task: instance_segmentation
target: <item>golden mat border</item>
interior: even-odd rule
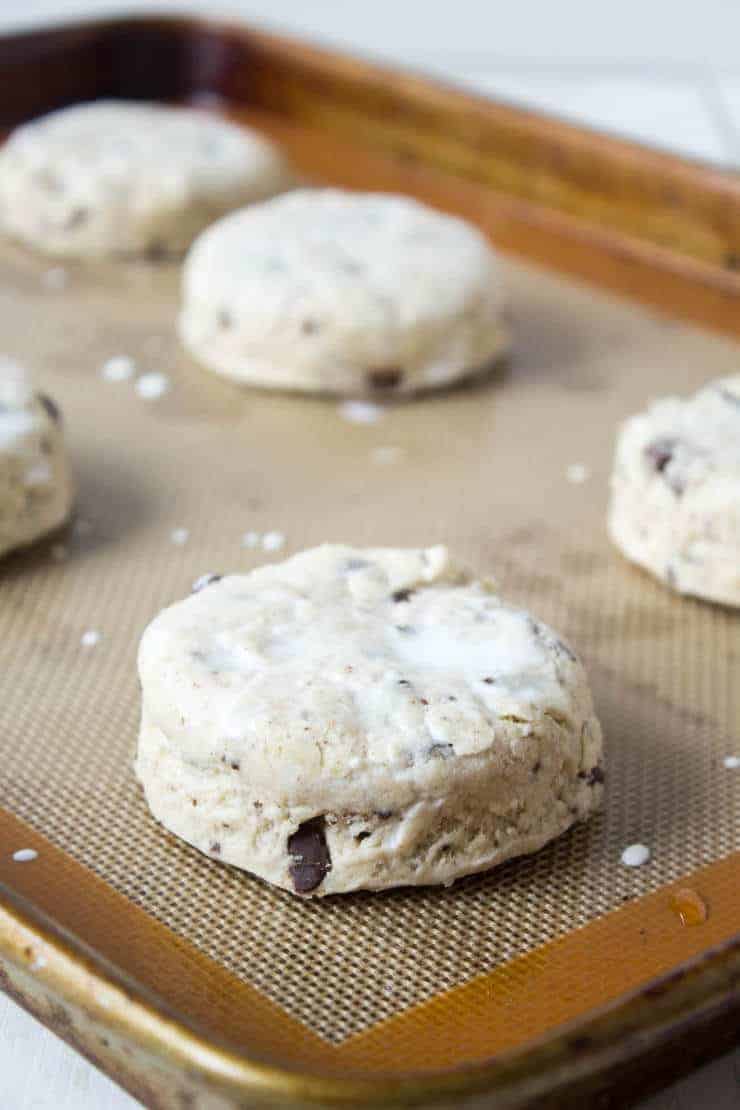
[[[733,1043],[740,1014],[740,852],[730,855],[466,983],[409,1009],[335,1045],[323,1040],[266,998],[169,930],[13,815],[0,811],[0,840],[6,847],[0,866],[0,986],[152,1107],[308,1105],[485,1105],[494,1093],[498,1107],[575,1106],[576,1091],[593,1098],[618,1078],[621,1107],[630,1101],[625,1086],[641,1092]],[[708,919],[697,927],[682,926],[672,905],[672,894],[689,884],[709,905]],[[29,863],[13,862],[9,846],[33,848],[39,856]]]

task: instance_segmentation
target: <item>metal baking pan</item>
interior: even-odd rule
[[[502,373],[439,396],[387,408],[375,425],[350,425],[331,401],[242,391],[201,371],[179,348],[174,331],[180,269],[172,262],[64,263],[66,282],[45,280],[50,262],[7,242],[0,246],[0,318],[4,351],[33,366],[42,388],[61,402],[79,485],[78,523],[63,540],[68,557],[54,560],[50,542],[4,561],[0,574],[0,981],[5,990],[151,1107],[313,1105],[621,1106],[734,1042],[740,1011],[740,880],[738,778],[722,764],[737,742],[740,713],[740,619],[735,612],[677,597],[623,561],[605,540],[604,521],[614,428],[653,395],[690,391],[708,378],[738,369],[740,190],[737,178],[472,96],[427,80],[235,26],[181,18],[124,19],[19,34],[0,39],[0,121],[6,127],[63,104],[109,95],[186,102],[260,126],[281,141],[308,180],[406,192],[477,222],[503,250],[515,346]],[[535,855],[443,890],[406,890],[307,903],[211,862],[164,832],[150,819],[131,770],[139,701],[134,662],[137,639],[149,619],[204,571],[247,569],[268,556],[240,547],[244,529],[284,531],[289,552],[324,540],[401,545],[442,541],[570,638],[586,661],[608,743],[607,811]],[[99,378],[100,363],[120,352],[170,376],[174,388],[154,404]],[[683,926],[674,897],[683,887],[693,889],[709,908],[706,922]],[[619,865],[621,848],[637,839],[652,845],[652,862],[636,871]],[[80,649],[80,634],[91,626],[103,632],[95,650]],[[168,542],[174,527],[189,528],[187,545]],[[566,478],[574,462],[589,476],[576,486]],[[30,864],[12,861],[23,846],[39,852]]]

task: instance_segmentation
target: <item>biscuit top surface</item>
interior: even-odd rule
[[[674,491],[681,496],[697,492],[707,486],[730,481],[735,487],[740,478],[740,374],[710,382],[689,398],[670,397],[653,402],[646,411],[629,419],[623,427],[618,446],[618,461],[627,469],[637,468],[647,474],[659,474]]]
[[[168,174],[174,191],[182,187],[183,178],[207,185],[211,180],[220,183],[225,175],[238,177],[275,157],[273,145],[256,133],[195,109],[171,107],[145,102],[102,100],[53,111],[16,129],[0,152],[0,158],[6,165],[21,164],[36,171],[40,184],[44,173],[52,174],[45,183],[49,191],[60,189],[73,179],[79,187],[86,177],[110,179],[111,188],[133,175],[156,173],[159,181]]]
[[[191,249],[184,272],[184,286],[187,297],[205,302],[219,301],[237,320],[252,321],[264,331],[272,319],[279,320],[304,305],[312,311],[311,325],[318,328],[341,318],[348,326],[397,329],[473,309],[484,294],[489,299],[500,283],[496,256],[482,234],[470,224],[436,211],[407,197],[326,189],[300,189],[226,216],[204,232]]]
[[[365,549],[325,545],[245,575],[225,577],[159,614],[143,635],[139,658],[145,714],[189,760],[200,765],[248,760],[251,777],[289,776],[295,781],[326,781],[384,767],[401,776],[454,759],[500,750],[496,758],[507,759],[506,747],[547,719],[577,730],[592,711],[583,669],[569,648],[530,615],[502,603],[489,586],[458,570],[442,547],[419,550]]]

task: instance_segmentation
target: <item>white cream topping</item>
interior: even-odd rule
[[[457,756],[481,751],[494,743],[501,718],[523,723],[551,714],[555,720],[577,717],[564,673],[580,666],[554,635],[524,612],[502,604],[485,585],[463,581],[442,548],[403,552],[323,547],[245,576],[232,576],[213,583],[158,616],[143,636],[140,660],[146,711],[190,760],[237,759],[246,748],[264,752],[265,774],[283,745],[295,745],[297,773],[318,773],[336,761],[338,769],[350,757],[369,764],[390,763],[401,767],[452,754],[434,745],[452,745]]]

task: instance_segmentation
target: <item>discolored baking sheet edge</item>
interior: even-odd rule
[[[740,938],[736,935],[738,853],[619,909],[488,974],[416,1006],[338,1045],[328,1043],[142,911],[14,816],[0,812],[0,842],[23,843],[39,852],[35,868],[19,869],[5,856],[0,857],[0,984],[4,990],[150,1106],[181,1106],[204,1097],[203,1105],[270,1105],[284,1100],[299,1105],[485,1105],[494,1091],[498,1107],[572,1107],[575,1098],[613,1098],[619,1107],[734,1043],[740,1007]],[[676,929],[672,895],[689,883],[712,907],[710,930]],[[531,1040],[524,1049],[512,1049],[507,1006],[496,986],[514,982],[527,995]],[[396,1073],[374,1078],[372,1070],[395,1055],[406,1062]],[[631,957],[617,968],[609,955],[615,944]],[[454,1067],[460,1049],[481,1063]],[[589,1011],[589,982],[594,998],[613,1000]],[[124,933],[109,926],[116,915],[127,924]],[[581,980],[577,1004],[571,991],[574,974]]]
[[[409,162],[423,192],[451,209],[481,216],[503,246],[723,329],[738,332],[736,256],[738,217],[737,181],[729,177],[444,90],[420,79],[377,72],[368,66],[265,36],[179,20],[134,20],[11,37],[0,44],[0,70],[35,73],[36,82],[8,81],[11,105],[2,104],[6,124],[70,99],[115,93],[182,98],[216,89],[238,116],[240,102],[283,112],[290,130],[305,124],[333,129],[344,138],[362,117],[366,138],[382,157],[401,158],[408,176]],[[719,1050],[722,1038],[712,1022],[737,1007],[737,953],[731,939],[737,925],[738,857],[689,879],[712,901],[713,955],[705,951],[708,933],[671,932],[680,950],[663,947],[640,969],[634,988],[665,972],[668,957],[673,975],[602,1016],[578,1023],[578,1030],[507,1058],[505,1042],[486,1041],[479,1051],[500,1053],[494,1063],[427,1080],[411,1075],[388,1081],[347,1079],[346,1072],[363,1070],[356,1042],[329,1048],[292,1019],[275,1015],[273,1005],[238,981],[198,953],[188,952],[205,978],[196,980],[180,1014],[195,1015],[207,981],[216,984],[216,996],[243,1003],[228,1016],[257,1016],[231,1051],[218,1045],[224,1024],[194,1032],[137,984],[135,954],[144,953],[149,966],[158,925],[127,902],[125,912],[141,923],[141,948],[112,954],[116,967],[135,975],[119,1001],[124,1032],[116,1045],[89,1042],[81,1027],[91,1014],[110,1031],[116,1006],[95,994],[108,975],[93,956],[91,979],[73,942],[55,977],[56,961],[48,963],[49,998],[69,998],[67,1005],[38,998],[26,977],[40,939],[53,950],[54,926],[36,919],[48,894],[50,918],[91,941],[95,917],[65,919],[60,911],[72,889],[91,908],[103,893],[80,867],[46,842],[41,856],[53,869],[10,874],[1,944],[8,961],[8,988],[19,982],[26,1003],[114,1073],[150,1105],[182,1105],[182,1083],[227,1091],[233,1100],[366,1101],[386,1105],[481,1097],[496,1089],[498,1105],[523,1105],[538,1093],[549,1100],[574,1098],[574,1082],[603,1083],[615,1058],[630,1075],[607,1087],[624,1106],[625,1079],[637,1090],[656,1074],[656,1046],[676,1040],[689,1028],[693,1047]],[[347,185],[368,183],[375,155],[359,152],[344,173]],[[452,990],[441,1004],[472,1006],[470,990],[490,996],[490,981]],[[426,1039],[436,1016],[423,1002],[402,1018],[408,1030],[418,1021]],[[165,65],[136,66],[137,51],[146,38]],[[400,1028],[394,1019],[369,1031],[370,1053],[388,1032],[395,1038]],[[16,901],[26,874],[44,878],[25,907]],[[634,905],[643,925],[650,895],[613,915],[621,928]],[[656,208],[670,198],[671,220],[657,222],[661,244],[656,244]],[[160,944],[184,957],[183,943],[164,930]],[[284,1018],[290,1051],[280,1054],[274,1035]],[[645,1071],[623,1065],[650,1051]],[[320,177],[322,151],[317,151],[310,169]],[[106,936],[100,935],[93,947],[106,955]],[[483,146],[495,142],[496,157],[484,157]],[[675,1046],[669,1053],[672,1075],[677,1071]],[[442,167],[445,177],[431,178],[428,170]],[[9,824],[7,835],[19,835],[18,824]],[[24,828],[24,843],[38,835]],[[100,86],[114,74],[115,88]],[[67,874],[67,888],[54,879]]]

